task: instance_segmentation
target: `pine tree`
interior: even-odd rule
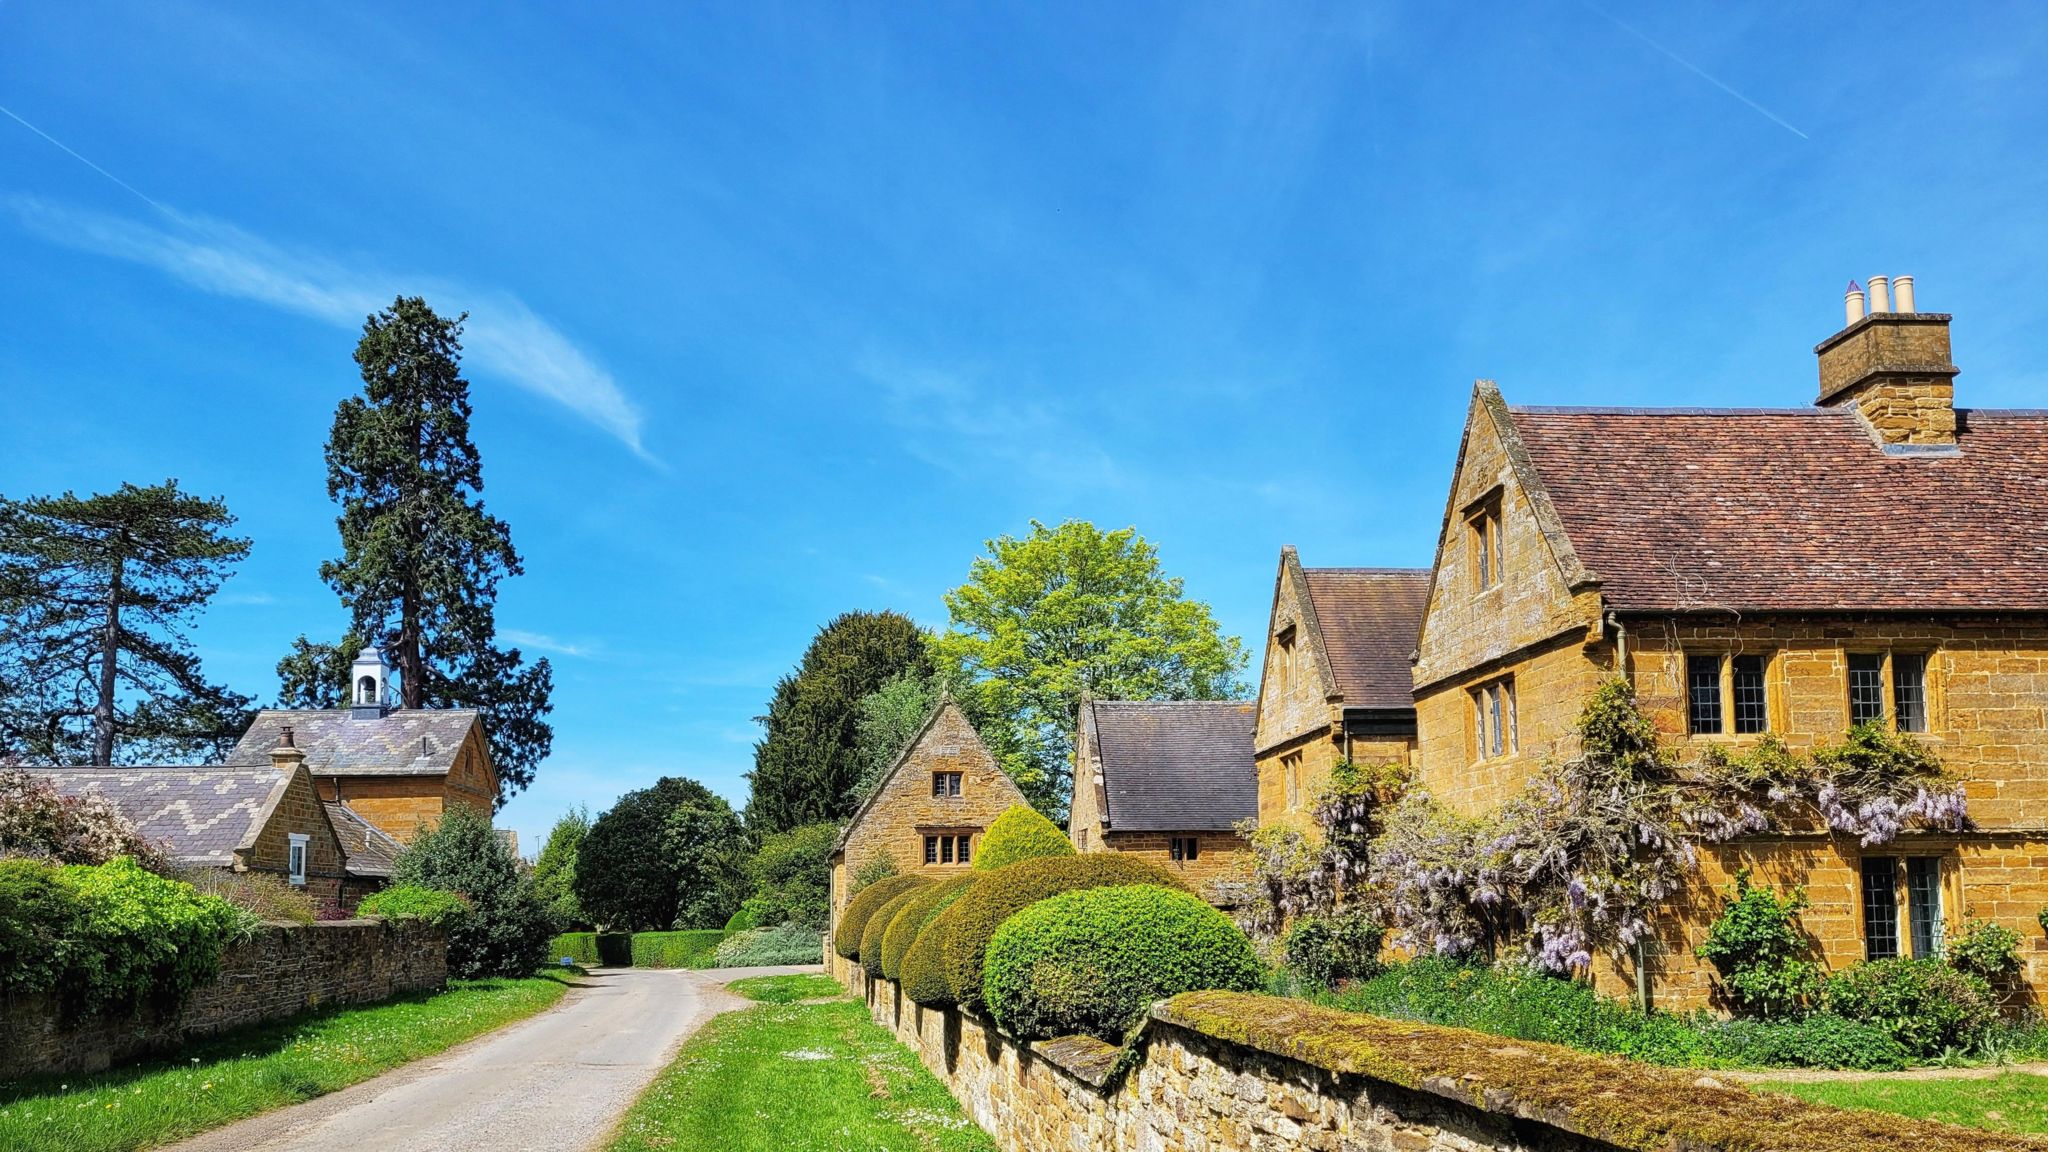
[[[365,390],[338,405],[326,451],[329,496],[339,503],[343,556],[322,564],[321,574],[350,613],[352,637],[375,638],[398,673],[401,705],[406,708],[475,708],[482,712],[503,801],[527,786],[551,747],[551,668],[545,657],[527,666],[519,650],[496,645],[494,607],[499,581],[523,570],[507,524],[483,509],[480,456],[469,435],[469,385],[459,372],[463,316],[443,319],[418,297],[402,297],[367,320],[355,355]],[[352,649],[311,643],[302,636],[278,669],[289,699],[324,702],[341,698],[347,676],[327,677],[353,657]]]
[[[250,698],[207,680],[188,637],[190,624],[249,551],[249,540],[226,534],[235,521],[222,500],[190,496],[169,480],[147,488],[125,483],[117,492],[80,497],[73,494],[0,502],[0,759],[98,765],[143,759],[220,759],[248,722]]]

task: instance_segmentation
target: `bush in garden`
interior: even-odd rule
[[[896,916],[910,899],[935,885],[926,883],[905,890],[880,906],[869,918],[862,935],[859,957],[864,969],[870,977],[879,977],[882,973],[883,938],[886,931]]]
[[[1816,1012],[1795,1020],[1730,1020],[1707,1029],[1710,1053],[1720,1061],[1754,1067],[1805,1067],[1879,1071],[1902,1069],[1910,1062],[1909,1054],[1889,1030],[1879,1025],[1850,1020],[1832,1013]]]
[[[868,921],[881,906],[904,892],[930,882],[923,877],[905,875],[885,877],[866,886],[853,896],[841,913],[834,937],[834,950],[839,956],[849,959],[858,958],[862,940]]]
[[[67,865],[63,874],[78,895],[80,913],[67,952],[64,980],[70,1002],[84,1011],[124,1012],[150,1002],[168,1008],[180,1004],[193,986],[216,975],[223,948],[251,925],[247,917],[219,897],[201,895],[188,885],[148,872],[130,857],[117,857],[103,866]]]
[[[728,938],[718,946],[715,956],[716,965],[721,968],[820,963],[822,959],[822,933],[805,925],[794,922],[740,932]]]
[[[192,868],[179,871],[175,876],[201,893],[217,896],[264,923],[310,924],[315,921],[319,911],[307,891],[269,873],[235,872],[220,868]]]
[[[469,901],[459,894],[415,885],[396,885],[379,891],[367,897],[358,905],[357,914],[363,917],[394,921],[416,921],[447,929],[470,917],[473,911]]]
[[[791,922],[822,932],[829,921],[831,855],[839,833],[837,825],[828,823],[803,826],[765,837],[747,863],[746,873],[756,892],[746,905],[756,907],[756,928]]]
[[[929,919],[912,940],[900,963],[897,979],[902,993],[916,1003],[930,1007],[948,1006],[954,1003],[945,963],[951,923],[944,913],[971,887],[971,883]]]
[[[1141,1019],[1155,1000],[1202,989],[1253,990],[1262,985],[1264,974],[1249,938],[1228,917],[1187,892],[1144,884],[1066,892],[1033,904],[1006,920],[997,930],[986,952],[984,999],[995,1020],[1015,1036],[1025,1040],[1086,1033],[1116,1042]]]
[[[8,996],[37,994],[55,988],[63,974],[82,912],[78,893],[61,868],[37,859],[0,859],[0,991]]]
[[[882,952],[882,975],[889,980],[900,980],[906,956],[926,926],[977,879],[970,875],[939,882],[917,891],[895,914],[884,934]]]
[[[871,885],[882,880],[898,876],[902,871],[892,855],[882,853],[870,857],[851,872],[848,890],[849,899],[856,896]]]
[[[982,1006],[984,960],[988,944],[1003,921],[1031,904],[1064,892],[1103,887],[1149,884],[1186,891],[1180,880],[1158,865],[1128,854],[1110,852],[1026,860],[984,875],[931,923],[933,927],[944,926],[942,963],[952,1003],[974,1010]]]
[[[1285,934],[1283,946],[1286,966],[1310,982],[1327,987],[1346,981],[1371,978],[1382,969],[1379,956],[1385,933],[1384,927],[1368,913],[1358,910],[1347,910],[1328,917],[1304,917],[1294,922]]]
[[[1738,1013],[1766,1019],[1786,1018],[1803,1012],[1820,985],[1820,966],[1809,958],[1812,945],[1798,925],[1797,914],[1808,905],[1801,890],[1782,897],[1769,889],[1751,887],[1747,868],[1738,872],[1719,917],[1715,920],[1696,954],[1714,964],[1721,976],[1719,992]]]
[[[1978,919],[1970,921],[1946,944],[1944,955],[1949,964],[1961,971],[1976,974],[1994,983],[2014,975],[2020,969],[2019,934],[1993,921]]]
[[[418,836],[396,862],[395,879],[397,883],[459,894],[469,900],[474,915],[452,920],[447,926],[449,975],[461,978],[530,975],[544,963],[557,924],[537,895],[533,881],[493,832],[487,817],[462,804],[447,807],[438,826]]]
[[[971,865],[976,870],[991,871],[1025,859],[1075,855],[1076,851],[1066,835],[1051,821],[1028,805],[1014,805],[998,816],[983,835]]]
[[[631,933],[570,932],[555,936],[549,944],[548,957],[550,961],[566,956],[584,966],[620,967],[631,965]]]
[[[1862,963],[1831,976],[1822,987],[1821,1002],[1828,1012],[1884,1028],[1913,1056],[1926,1057],[1972,1048],[1996,1019],[1996,1001],[1988,982],[1978,974],[1962,972],[1938,960],[1893,958]]]
[[[121,856],[129,857],[151,872],[167,875],[173,870],[162,845],[147,840],[104,796],[62,796],[49,782],[32,773],[16,770],[0,770],[0,855],[34,857],[62,864],[99,865]]]
[[[748,897],[725,923],[724,930],[728,932],[741,932],[781,922],[769,901],[761,896]]]

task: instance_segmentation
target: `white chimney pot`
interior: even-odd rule
[[[1894,278],[1893,287],[1897,311],[1904,313],[1912,313],[1916,311],[1914,296],[1914,278],[1910,275],[1901,275]]]
[[[1851,281],[1850,287],[1845,293],[1845,324],[1854,324],[1865,316],[1865,292]]]
[[[1872,276],[1867,279],[1869,294],[1869,306],[1872,313],[1891,312],[1892,308],[1888,285],[1888,278],[1884,276]]]

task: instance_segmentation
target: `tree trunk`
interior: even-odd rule
[[[114,555],[106,602],[106,617],[102,631],[98,692],[95,710],[94,765],[111,765],[113,757],[115,738],[115,702],[120,641],[119,614],[122,600],[125,557],[118,549]],[[121,543],[125,546],[126,538],[124,532]]]
[[[401,672],[401,706],[409,710],[424,707],[422,654],[419,621],[419,592],[417,583],[420,544],[418,494],[402,491],[401,496],[407,546],[400,591],[400,639],[398,660]],[[412,417],[408,424],[413,446],[412,475],[421,467],[424,453],[422,424],[418,416],[418,403],[415,398],[411,403]]]

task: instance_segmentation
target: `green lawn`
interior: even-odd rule
[[[573,976],[551,971],[532,978],[454,981],[441,993],[370,1006],[321,1012],[197,1042],[176,1059],[130,1066],[98,1074],[43,1078],[0,1084],[0,1149],[61,1149],[65,1152],[120,1152],[172,1142],[237,1120],[343,1088],[535,1013],[560,1000]]]
[[[763,1003],[788,1004],[803,1000],[818,999],[843,995],[844,989],[830,977],[818,974],[797,974],[793,975],[754,977],[730,982],[727,987],[738,995]]]
[[[2021,1133],[2048,1133],[2048,1077],[2008,1071],[1992,1078],[1880,1079],[1857,1081],[1769,1082],[1753,1086],[1760,1090],[1778,1092],[1833,1106],[1881,1111],[1978,1128]]]
[[[868,1018],[867,1006],[844,997],[826,1003],[764,1006],[717,1017],[685,1044],[675,1061],[635,1104],[609,1148],[611,1152],[716,1150],[728,1152],[994,1152],[994,1142],[965,1116],[945,1088],[910,1052]]]

